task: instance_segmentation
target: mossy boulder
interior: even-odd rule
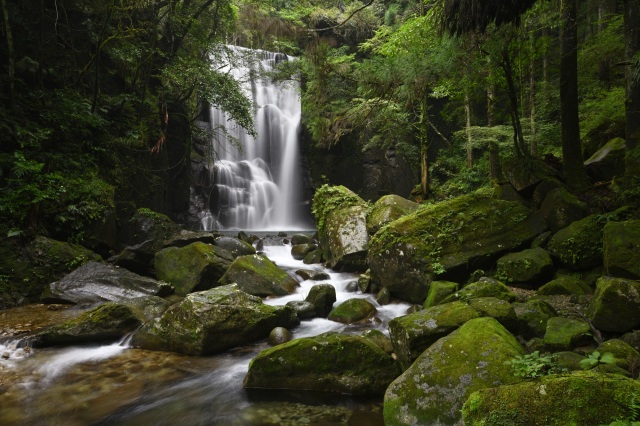
[[[617,277],[636,279],[640,279],[640,220],[630,220],[623,222],[609,222],[604,227],[603,247],[604,253],[604,264],[606,273]]]
[[[418,209],[421,205],[394,194],[390,195],[385,195],[376,201],[367,217],[367,231],[371,237],[383,226],[393,221]]]
[[[439,305],[407,315],[395,318],[389,322],[389,332],[393,347],[401,367],[404,371],[429,347],[439,339],[447,335],[472,319],[480,317],[478,313],[474,308],[460,301]]]
[[[305,264],[317,264],[322,263],[323,259],[322,256],[322,252],[319,248],[310,252],[304,257],[303,262]]]
[[[328,318],[329,320],[346,324],[352,324],[366,321],[375,315],[377,311],[374,305],[367,300],[362,298],[353,298],[347,300],[339,305],[329,313]]]
[[[313,211],[318,227],[318,234],[321,249],[329,267],[334,269],[357,270],[365,270],[367,265],[365,261],[369,240],[366,228],[366,221],[367,203],[350,190],[343,186],[334,186],[324,185],[316,190],[313,199]]]
[[[291,247],[291,255],[294,259],[298,260],[302,260],[311,252],[317,249],[317,246],[314,244],[298,244]]]
[[[323,271],[312,270],[304,269],[299,269],[294,272],[304,280],[310,280],[314,281],[329,280],[330,278],[329,274]]]
[[[568,275],[562,275],[540,287],[537,291],[538,295],[544,295],[548,296],[555,295],[583,295],[592,294],[593,292],[591,288],[579,278]]]
[[[296,339],[263,351],[250,362],[248,372],[244,380],[244,388],[253,388],[307,390],[357,395],[382,395],[389,384],[397,377],[400,372],[396,362],[376,344],[364,337],[331,333],[326,333],[313,337]]]
[[[394,296],[412,303],[423,303],[427,295],[431,282],[437,279],[446,279],[460,282],[465,281],[474,270],[491,267],[502,254],[522,248],[546,228],[542,221],[519,203],[493,199],[483,193],[475,193],[421,208],[387,225],[372,238],[368,257],[373,281],[389,289]]]
[[[143,323],[131,307],[121,303],[107,302],[76,317],[38,332],[31,339],[33,347],[41,347],[99,342],[118,339],[138,328]]]
[[[446,303],[457,300],[469,300],[480,297],[493,297],[510,302],[514,302],[517,297],[508,287],[501,282],[492,278],[487,277],[483,277],[476,282],[468,284],[460,290],[445,298],[441,303]]]
[[[566,189],[562,187],[550,190],[541,205],[539,213],[544,219],[550,230],[555,232],[566,227],[572,223],[587,216],[587,207],[585,203],[580,200]]]
[[[585,321],[580,319],[559,317],[548,318],[546,325],[546,331],[544,337],[544,343],[547,348],[552,351],[563,351],[570,350],[576,347],[588,344],[594,342],[589,324]]]
[[[146,324],[132,336],[132,346],[145,349],[176,352],[191,355],[205,355],[220,352],[238,346],[251,343],[268,337],[271,331],[276,327],[290,328],[296,326],[299,322],[292,308],[284,306],[272,306],[263,304],[261,298],[242,292],[236,284],[188,294],[180,303],[170,307],[162,316]]]
[[[37,236],[25,245],[16,239],[0,238],[0,310],[27,303],[39,301],[42,294],[51,282],[59,279],[85,263],[102,260],[99,255],[79,245],[55,240],[41,236]]]
[[[481,297],[469,300],[468,304],[477,311],[481,317],[491,317],[495,319],[512,333],[518,333],[518,320],[513,305],[507,301],[492,297]]]
[[[317,315],[315,306],[311,303],[307,301],[293,300],[295,301],[290,301],[285,304],[292,308],[295,312],[298,318],[302,320],[305,319],[310,319],[316,317]]]
[[[615,358],[615,365],[618,367],[636,374],[637,376],[640,365],[640,353],[630,345],[622,340],[618,339],[610,339],[600,344],[597,349],[600,354],[611,353]]]
[[[525,339],[530,339],[534,337],[542,338],[545,334],[547,321],[551,318],[558,316],[557,312],[548,302],[538,299],[531,299],[523,303],[515,303],[513,304],[518,320],[518,334],[522,335]]]
[[[386,426],[405,425],[462,425],[460,409],[469,396],[478,390],[512,382],[513,376],[510,367],[504,363],[518,355],[523,355],[524,351],[515,338],[493,318],[477,318],[469,321],[452,333],[440,339],[420,355],[412,365],[387,388],[384,399],[384,418]]]
[[[604,224],[600,222],[597,215],[592,215],[576,221],[555,233],[547,245],[547,250],[560,265],[575,270],[579,270],[588,269],[602,264],[603,230]]]
[[[250,244],[237,238],[226,236],[220,236],[214,239],[213,245],[223,249],[230,253],[234,258],[241,256],[256,254],[256,249]]]
[[[608,376],[590,372],[575,372],[565,375],[555,375],[542,377],[537,380],[479,390],[471,395],[462,408],[463,421],[466,426],[508,425],[513,426],[548,425],[579,426],[588,425],[606,425],[622,418],[629,418],[629,408],[634,402],[640,390],[640,382],[618,376]]]
[[[625,161],[626,145],[625,139],[619,137],[611,140],[607,143],[584,162],[586,173],[595,181],[610,181],[615,177],[620,175],[621,170],[624,170]]]
[[[391,355],[393,352],[393,348],[391,340],[389,337],[379,330],[375,329],[371,329],[363,332],[362,337],[369,339],[377,345],[382,349],[388,354]]]
[[[336,301],[336,289],[330,284],[319,284],[312,286],[304,301],[309,302],[314,306],[316,314],[321,317],[326,317],[333,308],[333,305]]]
[[[273,346],[285,343],[292,340],[293,335],[289,330],[283,327],[275,327],[271,332],[268,337],[269,344]]]
[[[624,333],[639,327],[640,325],[640,282],[621,278],[606,277],[602,277],[597,280],[595,292],[588,310],[588,315],[597,329],[611,332]]]
[[[315,240],[313,236],[304,234],[293,234],[291,238],[291,245],[308,244],[315,244]]]
[[[202,291],[214,287],[230,266],[234,257],[227,251],[221,248],[201,242],[195,242],[184,247],[169,247],[157,252],[154,258],[154,266],[157,278],[173,285],[176,290],[176,294],[183,296],[194,291]]]
[[[219,285],[225,285],[236,283],[241,290],[252,295],[264,297],[274,295],[278,296],[290,294],[294,292],[298,286],[298,282],[265,256],[257,254],[237,257],[231,264],[219,281]]]
[[[97,262],[91,262],[82,266],[58,281],[51,283],[42,296],[43,301],[57,303],[91,304],[109,301],[125,301],[136,297],[153,296],[165,297],[175,292],[170,284],[139,275],[122,268]]]
[[[551,257],[547,251],[541,248],[525,249],[520,252],[510,253],[498,259],[496,275],[507,282],[524,283],[539,285],[545,280],[550,277],[553,272],[554,266]]]
[[[423,304],[423,308],[428,308],[439,304],[445,299],[452,294],[458,291],[459,287],[460,287],[458,283],[453,282],[449,281],[434,281],[430,284],[427,296]]]
[[[156,212],[147,208],[138,208],[129,221],[123,224],[121,231],[121,240],[128,245],[136,245],[148,240],[153,240],[155,249],[160,249],[163,245],[165,240],[180,232],[181,228],[166,215]]]

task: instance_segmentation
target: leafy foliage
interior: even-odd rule
[[[510,360],[505,361],[505,365],[511,366],[514,376],[524,378],[537,378],[545,375],[557,373],[558,369],[552,355],[541,355],[538,350],[522,356],[517,356]]]

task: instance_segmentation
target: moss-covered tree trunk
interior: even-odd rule
[[[640,59],[636,59],[635,64],[633,61],[640,51],[640,0],[626,0],[624,17],[625,25],[625,51],[626,57],[629,62],[626,68],[626,116],[627,120],[626,133],[626,157],[625,184],[630,187],[636,185],[640,176]]]
[[[578,108],[578,85],[577,62],[577,0],[561,0],[561,53],[560,76],[561,122],[563,163],[563,172],[567,183],[573,190],[584,190],[587,185],[587,179],[584,167],[580,139]]]
[[[421,159],[421,196],[423,200],[427,199],[429,191],[429,178],[428,155],[428,105],[427,100],[428,92],[425,88],[421,101],[420,108],[420,124],[419,131]]]

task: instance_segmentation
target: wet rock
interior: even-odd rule
[[[358,281],[351,281],[345,286],[345,290],[346,292],[355,293],[359,291]]]
[[[640,383],[620,376],[607,376],[591,372],[575,372],[567,375],[554,375],[541,377],[537,380],[479,390],[468,397],[462,409],[463,423],[468,426],[476,426],[493,424],[491,419],[520,419],[531,425],[571,424],[578,425],[607,425],[628,415],[628,407],[619,401],[629,401],[629,396],[640,393]],[[507,420],[511,424],[517,424]]]
[[[431,282],[440,279],[464,282],[475,269],[490,268],[501,255],[529,244],[532,239],[545,230],[545,226],[540,219],[518,203],[494,199],[483,193],[475,193],[422,208],[387,225],[372,238],[368,258],[373,281],[389,289],[394,296],[412,303],[423,303],[427,295]]]
[[[252,295],[263,297],[275,295],[280,296],[293,293],[299,284],[290,276],[265,256],[255,255],[241,256],[235,259],[218,282],[221,286],[236,283],[241,290]]]
[[[523,355],[524,351],[515,338],[493,318],[477,318],[469,321],[447,336],[440,339],[423,352],[408,369],[387,388],[384,399],[384,417],[386,426],[411,425],[462,424],[460,410],[467,399],[473,392],[489,387],[512,382],[513,376],[510,367],[504,363],[518,355]]]
[[[364,273],[359,275],[358,282],[358,286],[360,290],[364,293],[369,292],[371,289],[371,279],[370,270],[368,270]]]
[[[388,354],[391,355],[393,352],[393,348],[391,340],[389,337],[379,330],[375,329],[371,329],[363,332],[362,337],[369,339],[377,345],[382,349]]]
[[[313,201],[313,209],[318,228],[318,232],[321,249],[329,267],[333,269],[356,270],[366,270],[366,257],[369,239],[366,228],[366,220],[367,204],[353,192],[343,186],[332,186],[324,185],[316,190]]]
[[[261,339],[266,338],[275,327],[292,328],[300,322],[290,307],[277,307],[263,304],[261,299],[241,291],[237,285],[233,284],[205,291],[188,294],[182,302],[172,306],[159,318],[146,324],[133,335],[132,345],[145,349],[177,352],[192,355],[204,355],[216,353]]]
[[[294,259],[298,260],[302,260],[311,252],[317,249],[317,246],[314,244],[299,244],[297,245],[293,245],[291,249],[291,255]]]
[[[357,298],[349,299],[339,305],[329,313],[328,318],[329,320],[346,324],[350,324],[363,322],[374,316],[377,311],[375,306],[365,299]]]
[[[501,282],[492,278],[486,277],[482,277],[477,282],[466,285],[460,290],[445,298],[441,303],[448,303],[457,300],[469,300],[480,297],[493,297],[510,302],[514,302],[516,299],[516,295],[505,285]]]
[[[604,227],[604,265],[607,273],[614,276],[623,278],[640,279],[640,220],[630,220],[623,222],[609,222]]]
[[[251,361],[244,383],[245,388],[291,389],[309,390],[357,395],[381,395],[389,384],[399,373],[397,365],[392,358],[373,342],[363,337],[330,333],[325,333],[318,336],[293,340],[289,342],[263,351]]]
[[[315,239],[311,236],[303,234],[294,234],[291,238],[291,245],[308,244],[315,244]]]
[[[398,358],[401,368],[406,371],[418,356],[439,339],[449,334],[470,320],[479,317],[478,311],[463,302],[453,302],[439,305],[394,319],[389,322],[389,331],[394,350]]]
[[[626,141],[622,138],[618,137],[613,139],[608,142],[588,159],[584,163],[587,174],[595,181],[611,181],[615,176],[619,176],[622,169],[624,171],[626,147]]]
[[[390,195],[386,195],[377,200],[367,217],[367,231],[371,237],[383,226],[388,223],[392,222],[397,219],[418,209],[420,205],[397,195],[392,194]]]
[[[313,270],[300,269],[296,270],[296,274],[305,280],[321,281],[322,280],[329,280],[330,276],[326,272]]]
[[[305,264],[315,264],[322,263],[323,257],[322,259],[322,254],[321,250],[317,249],[310,252],[304,257],[303,262]]]
[[[220,247],[230,253],[235,258],[240,256],[256,254],[256,249],[250,244],[237,238],[222,236],[216,238],[213,243],[216,247]]]
[[[91,262],[82,266],[58,281],[51,283],[42,296],[43,301],[50,303],[64,303],[91,304],[108,301],[122,301],[137,297],[142,297],[152,295],[163,297],[172,294],[174,290],[172,286],[166,283],[138,275],[125,269],[96,262]]]
[[[311,303],[307,301],[291,301],[287,302],[286,306],[291,307],[295,312],[297,316],[300,320],[309,319],[313,318],[313,317],[317,316],[315,306]]]
[[[624,333],[640,327],[640,282],[626,279],[609,277],[602,277],[597,281],[596,288],[591,304],[588,309],[588,315],[592,320],[594,326],[601,331]]]
[[[309,293],[305,299],[305,301],[310,302],[314,306],[316,314],[321,317],[327,317],[337,299],[336,298],[336,292],[334,287],[330,284],[319,284],[314,286],[310,289]]]
[[[123,225],[122,232],[122,241],[130,245],[136,245],[151,239],[156,250],[161,248],[165,240],[180,232],[180,227],[176,224],[166,215],[158,213],[146,208],[139,208],[135,213],[131,219]]]
[[[173,235],[164,241],[162,248],[173,247],[184,247],[196,242],[199,242],[207,244],[214,244],[216,240],[220,235],[216,233],[199,231],[179,230],[181,231]]]
[[[269,344],[273,346],[288,342],[292,339],[292,333],[287,329],[283,327],[276,327],[270,332],[268,339]]]
[[[391,300],[391,296],[390,291],[386,288],[382,288],[378,293],[376,296],[376,302],[381,305],[385,305],[389,304]]]
[[[183,296],[194,291],[200,291],[212,288],[228,269],[234,257],[227,251],[218,247],[200,242],[196,242],[184,247],[168,247],[155,254],[154,263],[157,278],[172,284],[176,290],[176,294]]]
[[[491,317],[495,319],[508,330],[513,333],[518,333],[518,320],[513,305],[506,301],[492,297],[482,297],[469,300],[469,305],[476,310],[481,317]]]
[[[108,302],[86,312],[75,318],[47,328],[36,333],[31,339],[33,347],[42,347],[99,342],[118,339],[133,331],[143,323],[131,307],[121,303]]]

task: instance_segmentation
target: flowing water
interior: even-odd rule
[[[239,57],[250,58],[243,61],[236,60],[237,65],[233,68],[225,67],[219,71],[231,73],[242,85],[246,94],[253,102],[256,137],[251,136],[246,130],[230,119],[229,115],[212,106],[210,113],[210,125],[214,132],[207,154],[210,158],[207,168],[210,176],[207,180],[214,183],[211,193],[204,193],[192,200],[192,204],[206,207],[199,213],[202,230],[221,229],[262,230],[275,229],[296,229],[302,227],[303,218],[300,214],[301,195],[298,139],[301,111],[297,82],[291,81],[275,83],[263,75],[273,70],[279,62],[296,60],[284,54],[233,47],[228,48]]]
[[[177,424],[192,425],[382,425],[381,398],[367,399],[302,391],[248,391],[241,387],[251,359],[269,345],[264,341],[211,356],[197,357],[129,348],[127,340],[100,345],[39,349],[27,349],[18,337],[0,344],[0,425],[173,425]],[[334,272],[319,265],[306,265],[290,257],[290,245],[266,245],[264,253],[294,277],[296,269],[313,269],[328,272],[337,294],[336,306],[351,297],[367,297],[378,308],[377,321],[358,325],[346,325],[319,318],[304,321],[292,331],[295,338],[315,335],[328,331],[359,334],[367,329],[376,328],[386,333],[388,320],[404,313],[409,306],[403,303],[380,306],[367,294],[348,292],[349,284],[358,278],[355,274]],[[78,315],[81,311],[72,308],[51,311],[45,304],[0,312],[0,333],[7,329],[19,335],[21,328],[32,329]],[[278,306],[292,300],[303,300],[311,287],[319,282],[302,281],[297,293],[284,297],[269,299],[264,302]]]

